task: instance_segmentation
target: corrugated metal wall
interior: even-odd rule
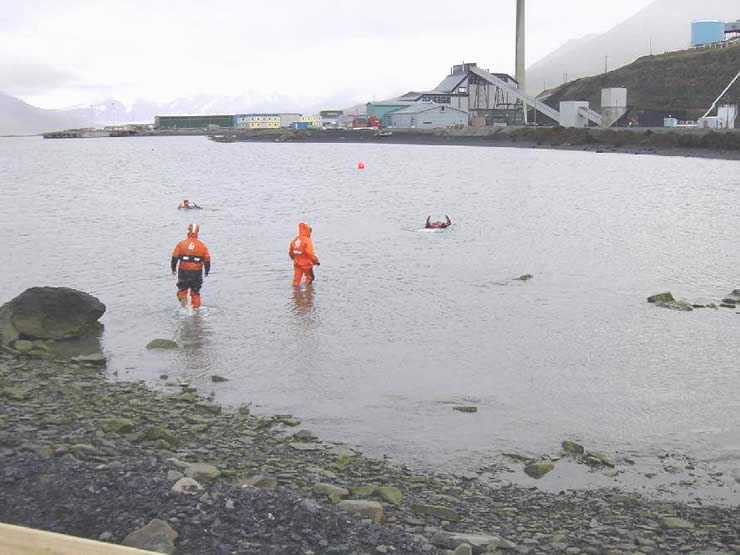
[[[391,126],[397,128],[415,128],[419,129],[426,128],[437,128],[453,126],[459,124],[468,125],[468,117],[466,113],[453,110],[449,110],[441,111],[441,106],[424,112],[413,114],[393,113],[389,114],[391,122]]]

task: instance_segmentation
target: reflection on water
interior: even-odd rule
[[[292,310],[306,325],[308,328],[316,324],[316,316],[314,313],[314,286],[311,284],[303,287],[294,287],[292,293],[293,301]]]
[[[196,137],[65,141],[0,138],[0,164],[4,195],[0,225],[7,263],[0,268],[1,302],[34,285],[67,285],[91,292],[106,302],[104,345],[112,373],[158,383],[160,373],[191,381],[200,391],[215,390],[218,400],[233,405],[252,401],[265,413],[292,412],[327,439],[347,441],[411,462],[442,467],[483,465],[501,451],[553,452],[566,437],[604,452],[683,452],[733,465],[740,450],[739,374],[736,347],[740,318],[727,309],[678,313],[646,304],[646,296],[669,289],[679,298],[717,300],[736,287],[737,213],[726,208],[738,204],[737,162],[497,148],[417,147],[398,145],[218,144]],[[179,312],[169,271],[170,252],[194,218],[213,257],[212,271],[203,288],[203,307],[196,315]],[[317,282],[306,288],[291,289],[292,263],[284,253],[299,221],[311,222],[316,251],[322,262]],[[428,213],[450,213],[454,229],[419,231]],[[183,346],[176,352],[149,352],[143,347],[155,337],[173,338]],[[477,398],[478,413],[460,414],[442,401]],[[183,197],[195,198],[205,210],[184,214],[175,208]],[[120,244],[136,246],[136,256],[121,269]],[[228,385],[210,383],[213,373],[229,378]],[[359,158],[368,164],[362,173],[354,169]],[[64,237],[64,250],[48,237]],[[122,192],[135,203],[120,203]]]

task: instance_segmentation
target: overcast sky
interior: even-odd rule
[[[130,104],[137,97],[161,102],[198,94],[234,96],[257,99],[286,98],[309,105],[329,98],[350,103],[390,97],[410,90],[431,88],[444,78],[451,65],[469,60],[497,72],[514,73],[515,0],[483,0],[411,2],[396,0],[209,0],[0,0],[0,90],[45,108],[86,105],[109,96]],[[568,40],[607,30],[649,4],[652,0],[527,0],[527,64],[533,63]]]

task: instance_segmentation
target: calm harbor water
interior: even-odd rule
[[[104,345],[111,375],[161,384],[160,374],[189,382],[229,406],[252,402],[254,413],[293,413],[324,439],[349,442],[373,454],[388,453],[397,461],[440,469],[475,469],[499,459],[503,452],[553,453],[567,437],[614,456],[655,461],[664,452],[684,454],[724,471],[740,467],[740,373],[738,369],[739,316],[729,309],[676,312],[646,304],[645,296],[670,289],[678,299],[715,301],[739,285],[737,237],[740,184],[737,161],[499,148],[340,144],[215,144],[201,137],[44,141],[38,138],[0,139],[0,228],[6,262],[0,268],[0,303],[35,285],[71,286],[93,293],[106,303]],[[213,269],[203,288],[204,309],[194,316],[177,307],[169,263],[171,251],[190,221],[196,221],[213,257]],[[320,262],[314,287],[294,291],[287,247],[299,221],[311,222]],[[174,338],[184,347],[176,352],[150,352],[143,347],[155,337]],[[449,213],[455,226],[441,233],[420,230],[428,214],[439,220]],[[538,483],[557,487],[575,471],[564,466]],[[206,208],[193,213],[175,210],[184,197]],[[452,411],[454,403],[478,406],[475,415]],[[581,482],[605,484],[603,476],[591,473]],[[213,373],[229,378],[225,384],[210,383]],[[529,282],[511,280],[525,272],[535,275]],[[528,483],[520,471],[505,478]],[[711,495],[733,497],[726,487]]]

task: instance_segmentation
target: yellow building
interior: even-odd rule
[[[297,121],[306,124],[310,127],[320,127],[320,119],[318,115],[301,115]]]
[[[257,129],[262,129],[281,128],[281,119],[279,114],[237,114],[235,117],[236,128]]]

